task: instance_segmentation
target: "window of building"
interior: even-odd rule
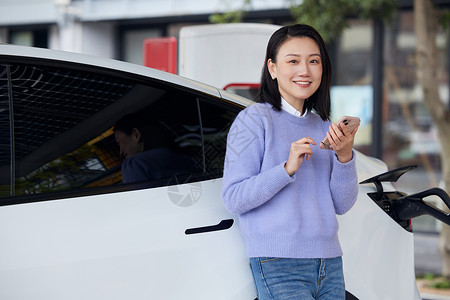
[[[378,126],[372,123],[373,117],[373,93],[372,80],[373,38],[372,30],[373,32],[372,22],[355,20],[350,20],[351,26],[344,31],[341,37],[334,45],[335,53],[330,54],[337,59],[333,59],[333,84],[331,88],[331,119],[336,122],[342,115],[358,116],[361,120],[361,125],[355,140],[355,149],[369,155],[372,142],[372,126]]]
[[[48,29],[44,28],[42,29],[22,30],[18,30],[14,29],[9,31],[9,43],[12,44],[26,46],[45,48],[48,48]]]

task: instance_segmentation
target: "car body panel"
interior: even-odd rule
[[[7,206],[0,209],[0,234],[2,241],[0,261],[0,299],[212,299],[250,299],[254,292],[250,271],[244,255],[245,248],[236,223],[228,230],[188,235],[184,234],[186,229],[214,225],[225,219],[232,219],[217,199],[217,192],[221,187],[220,179],[206,182],[84,197],[55,201]],[[173,194],[191,193],[197,191],[196,204],[189,207],[178,206],[171,198]],[[227,290],[228,284],[234,288]]]
[[[344,215],[338,216],[339,226],[339,237],[343,251],[344,276],[346,280],[346,288],[354,295],[360,299],[421,299],[415,281],[414,258],[414,240],[413,233],[405,230],[383,212],[378,205],[371,200],[366,194],[376,192],[374,184],[364,184],[359,187],[358,198],[351,210]],[[374,174],[380,174],[388,171],[386,166],[383,162],[357,152],[356,165],[359,183],[369,178]],[[391,183],[384,183],[384,190],[389,191],[396,191]]]

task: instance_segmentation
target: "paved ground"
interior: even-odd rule
[[[414,232],[414,236],[415,264],[416,275],[421,275],[429,273],[436,275],[440,275],[442,272],[442,262],[441,257],[439,253],[438,247],[439,241],[439,234]]]
[[[415,267],[416,275],[430,274],[439,275],[443,272],[441,268],[442,262],[438,249],[439,239],[439,234],[428,234],[417,232],[414,233],[415,259]],[[418,280],[417,284],[423,300],[450,300],[450,290],[427,288],[424,280]]]

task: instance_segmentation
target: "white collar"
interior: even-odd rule
[[[287,112],[297,117],[305,117],[307,114],[308,110],[305,110],[305,112],[302,116],[301,112],[298,111],[282,97],[281,98],[281,108]]]

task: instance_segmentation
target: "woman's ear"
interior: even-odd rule
[[[276,65],[272,60],[273,59],[268,59],[267,63],[267,67],[270,74],[272,78],[272,80],[276,79],[277,78]]]

